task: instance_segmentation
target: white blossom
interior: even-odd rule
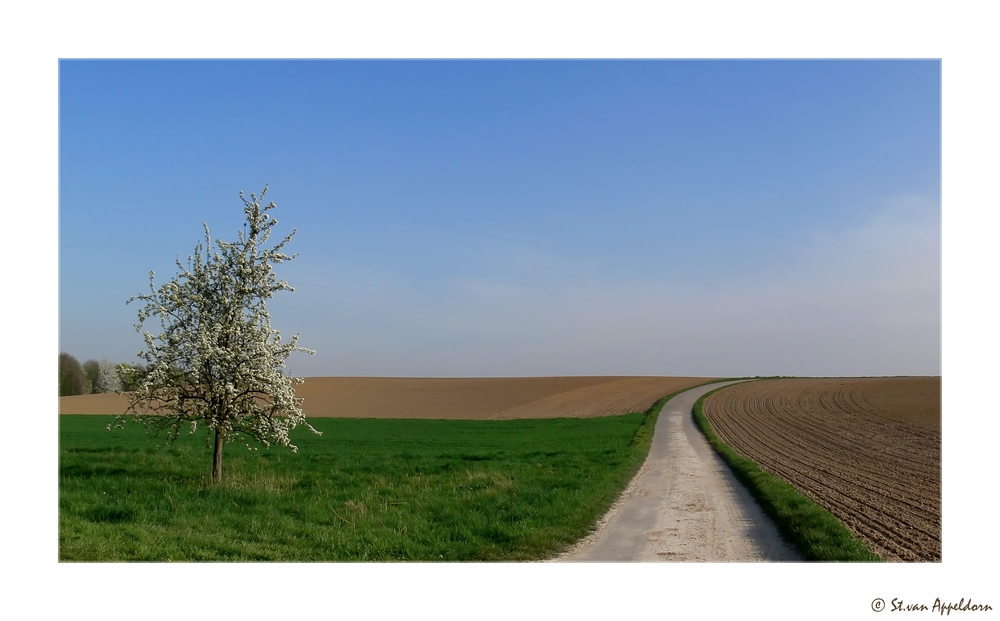
[[[247,223],[235,242],[216,241],[214,253],[212,240],[206,223],[204,245],[198,244],[185,267],[178,259],[179,274],[157,289],[150,271],[150,293],[131,297],[127,303],[139,300],[146,304],[138,313],[137,331],[141,331],[149,318],[159,317],[161,333],[143,332],[146,348],[138,354],[146,366],[144,373],[122,367],[122,371],[139,380],[137,390],[128,394],[129,409],[115,423],[119,428],[128,415],[155,430],[166,429],[170,439],[176,439],[182,426],[191,425],[192,433],[199,423],[216,430],[217,442],[242,441],[251,449],[251,441],[298,450],[289,441],[288,431],[301,424],[318,433],[305,419],[293,387],[304,380],[287,376],[282,370],[288,355],[295,351],[315,353],[298,345],[298,333],[285,343],[277,330],[272,329],[266,303],[276,292],[294,289],[274,275],[273,266],[296,257],[282,252],[295,230],[269,249],[265,245],[277,220],[266,215],[276,204],[260,205],[267,191],[266,186],[258,199],[253,193],[248,201],[240,191]]]
[[[98,364],[98,372],[94,387],[94,392],[99,393],[120,392],[122,388],[121,380],[116,366],[106,359],[102,359]]]

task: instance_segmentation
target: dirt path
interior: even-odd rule
[[[719,383],[686,391],[666,403],[658,418],[649,455],[644,465],[627,490],[593,533],[555,561],[571,561],[789,561],[802,560],[796,551],[781,539],[775,526],[712,450],[693,423],[691,413],[694,402],[702,395],[724,384]]]

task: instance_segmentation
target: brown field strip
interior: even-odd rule
[[[856,378],[763,380],[727,387],[706,399],[703,410],[717,435],[739,453],[788,482],[831,512],[856,534],[866,540],[877,554],[891,561],[941,561],[941,377],[905,378]]]
[[[303,410],[307,417],[462,419],[501,419],[605,416],[646,410],[659,399],[678,390],[706,382],[710,378],[668,377],[586,377],[475,378],[390,378],[310,377],[295,390],[304,399]],[[59,398],[59,414],[121,414],[126,408],[125,398],[119,395],[99,394]]]

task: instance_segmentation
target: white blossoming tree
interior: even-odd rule
[[[97,377],[94,383],[94,392],[98,393],[121,392],[122,386],[118,368],[104,357],[98,364],[98,370]]]
[[[240,191],[247,221],[236,242],[216,241],[216,251],[205,223],[205,245],[197,245],[185,268],[178,259],[179,274],[156,290],[150,271],[150,293],[131,297],[127,303],[139,300],[146,304],[139,312],[138,332],[151,317],[158,317],[163,331],[157,336],[144,331],[145,350],[139,353],[146,367],[142,372],[121,364],[119,368],[126,383],[138,386],[128,395],[128,409],[113,425],[119,428],[129,416],[154,432],[165,430],[172,441],[189,425],[192,434],[200,423],[214,430],[213,481],[221,481],[223,448],[227,442],[240,441],[253,451],[257,442],[267,447],[273,444],[298,449],[290,443],[288,431],[300,424],[319,434],[305,419],[293,387],[303,379],[289,377],[283,371],[287,357],[294,351],[313,352],[297,346],[298,335],[283,343],[279,332],[271,328],[266,302],[275,292],[294,289],[274,276],[273,265],[295,258],[281,251],[296,230],[270,249],[265,245],[276,222],[268,213],[276,204],[261,205],[267,190],[266,185],[259,198],[252,192],[248,201]]]

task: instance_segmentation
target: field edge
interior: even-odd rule
[[[800,492],[788,482],[765,471],[755,462],[744,457],[716,436],[703,412],[703,404],[706,399],[726,386],[708,392],[697,400],[692,409],[694,421],[716,453],[721,457],[736,477],[748,490],[760,505],[762,509],[775,523],[783,537],[800,551],[807,560],[843,562],[882,562],[882,558],[872,552],[868,545],[845,526],[827,510]]]

